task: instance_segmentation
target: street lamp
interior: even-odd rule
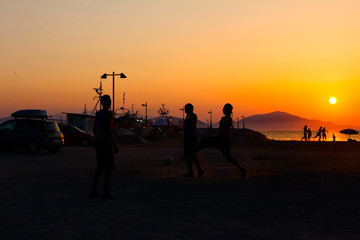
[[[145,104],[142,104],[143,107],[145,107],[145,124],[147,127],[147,105],[148,107],[147,102],[146,100]]]
[[[113,95],[112,99],[113,103],[113,116],[115,112],[115,76],[120,76],[120,78],[127,78],[123,73],[117,74],[116,75],[114,71],[112,74],[109,74],[104,73],[101,77],[102,79],[106,79],[108,75],[109,76],[113,75],[111,76],[113,76],[113,89],[112,94],[113,92],[112,96]]]
[[[210,130],[212,127],[212,111],[211,109],[208,113],[210,114]]]
[[[184,114],[185,116],[184,112],[185,114],[185,107],[181,108],[180,107],[180,111],[182,111],[182,125],[184,128],[184,122],[185,118]]]

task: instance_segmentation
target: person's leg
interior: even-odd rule
[[[95,146],[96,154],[97,165],[97,169],[94,176],[93,181],[92,187],[91,191],[89,195],[91,198],[95,198],[100,196],[97,191],[99,181],[101,176],[104,169],[103,162],[103,152],[101,146]]]
[[[241,174],[241,176],[245,178],[246,176],[246,169],[240,166],[236,159],[231,155],[230,148],[230,141],[226,140],[225,140],[221,146],[219,146],[219,148],[221,152],[225,157],[226,159],[240,170]]]
[[[99,180],[102,174],[103,170],[98,168],[94,176],[92,187],[91,191],[89,195],[91,198],[95,198],[100,196],[100,194],[98,194],[97,189]]]
[[[104,180],[103,193],[103,198],[106,199],[111,199],[115,198],[110,193],[110,189],[109,191],[112,173],[114,169],[114,155],[113,148],[111,144],[107,145],[106,145],[104,150],[105,166]]]
[[[109,169],[105,170],[104,179],[103,193],[103,197],[106,197],[104,198],[111,196],[109,189],[111,177],[112,175],[112,170],[107,170]]]
[[[188,166],[188,173],[182,175],[185,177],[194,177],[193,169],[192,167],[191,148],[191,139],[185,138],[184,139],[183,143],[184,149],[184,158]]]
[[[199,159],[197,158],[196,154],[193,154],[192,158],[198,170],[198,178],[202,177],[204,175],[204,171],[202,169],[200,165]]]

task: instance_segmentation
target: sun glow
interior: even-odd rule
[[[335,104],[337,101],[338,100],[334,97],[331,97],[329,101],[331,104]]]

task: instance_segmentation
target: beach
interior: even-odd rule
[[[0,228],[0,239],[307,239],[336,240],[360,239],[360,233],[357,222],[360,216],[360,143],[335,142],[261,141],[234,142],[232,146],[232,154],[248,170],[248,179],[242,179],[238,170],[224,159],[218,150],[211,148],[202,150],[197,154],[206,173],[202,179],[181,177],[187,171],[186,164],[181,158],[183,152],[181,138],[157,140],[147,144],[121,144],[120,153],[115,155],[116,166],[111,183],[111,193],[118,197],[112,200],[94,199],[88,198],[93,176],[96,169],[95,150],[91,147],[65,147],[56,154],[44,152],[35,155],[20,151],[8,151],[0,152],[0,214],[2,221]],[[169,154],[174,160],[167,165],[161,160]]]

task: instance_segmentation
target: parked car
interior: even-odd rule
[[[82,130],[75,126],[71,125],[69,125],[59,124],[60,131],[62,132],[64,136],[64,140],[66,145],[73,145],[90,146],[94,144],[95,139],[93,135]]]
[[[46,149],[53,153],[57,152],[64,144],[64,139],[63,135],[60,131],[56,122],[50,121],[47,120],[47,112],[44,110],[21,110],[10,115],[15,118],[5,122],[0,125],[0,147],[7,149],[26,149],[32,153],[37,153],[42,149]]]

